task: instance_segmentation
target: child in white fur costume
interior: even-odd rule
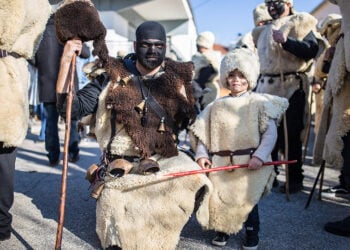
[[[257,56],[250,50],[245,48],[240,48],[232,51],[223,58],[220,69],[221,83],[231,91],[230,95],[216,100],[201,112],[195,123],[190,127],[194,136],[192,141],[196,144],[196,161],[203,168],[217,166],[224,166],[236,164],[249,164],[248,168],[237,169],[233,171],[222,171],[209,173],[209,178],[214,186],[209,203],[209,221],[199,221],[205,229],[213,229],[218,232],[212,243],[219,246],[224,246],[229,238],[229,234],[238,233],[245,221],[246,239],[242,247],[257,247],[259,240],[258,236],[259,226],[258,201],[270,188],[275,175],[272,166],[262,167],[263,163],[271,159],[270,155],[277,137],[277,124],[289,104],[287,99],[265,94],[258,94],[250,91],[255,87],[259,72],[259,64]]]

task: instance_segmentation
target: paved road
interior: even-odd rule
[[[61,166],[53,168],[48,166],[44,144],[34,140],[39,130],[39,122],[34,122],[33,126],[21,148],[19,147],[15,178],[15,201],[12,209],[13,217],[13,234],[10,240],[0,243],[0,249],[12,250],[31,249],[55,249],[56,236],[60,189],[61,185]],[[290,196],[290,201],[286,201],[286,196],[273,189],[271,194],[262,200],[260,204],[261,223],[260,244],[260,249],[328,249],[341,250],[350,249],[350,238],[336,236],[325,232],[322,227],[326,222],[341,219],[350,213],[350,207],[349,200],[340,198],[323,197],[323,201],[318,201],[315,196],[308,210],[304,208],[319,167],[307,166],[305,168],[305,191]],[[99,150],[95,141],[83,140],[80,145],[81,151],[81,159],[75,164],[69,164],[69,170],[62,249],[101,249],[98,237],[95,232],[95,200],[89,197],[89,183],[84,179],[86,169],[98,159]],[[192,217],[184,228],[177,249],[220,249],[209,244],[215,233],[211,231],[202,231],[196,220]],[[324,186],[331,186],[337,183],[338,171],[326,168]],[[240,249],[243,232],[231,237],[225,249]],[[281,168],[281,173],[278,177],[280,181],[284,181],[284,172]],[[64,128],[61,124],[61,137],[63,140]]]

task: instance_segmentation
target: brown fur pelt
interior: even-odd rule
[[[137,86],[131,78],[126,84],[121,83],[121,79],[131,75],[124,66],[122,60],[110,58],[109,65],[106,72],[110,75],[112,83],[109,87],[106,99],[106,105],[116,111],[116,122],[123,124],[127,132],[140,150],[142,157],[150,157],[152,153],[157,153],[165,157],[171,157],[177,155],[177,148],[174,142],[173,133],[177,134],[177,130],[181,129],[188,123],[188,119],[195,120],[194,99],[192,95],[191,83],[193,67],[193,63],[181,63],[173,61],[169,59],[165,61],[164,73],[155,78],[143,80],[145,85],[149,90],[151,95],[155,98],[165,111],[174,121],[174,128],[169,127],[166,123],[164,134],[157,131],[160,123],[160,119],[154,111],[148,106],[147,119],[147,124],[144,128],[141,124],[141,119],[142,115],[135,110],[135,107],[142,102],[142,96]],[[186,96],[180,92],[185,86]]]
[[[107,62],[108,56],[108,50],[105,42],[106,30],[103,24],[100,20],[98,12],[90,1],[66,1],[56,12],[55,16],[55,20],[56,34],[60,42],[64,43],[68,40],[70,40],[77,37],[84,42],[88,41],[93,40],[93,48],[94,46],[93,55],[98,56],[103,66]]]

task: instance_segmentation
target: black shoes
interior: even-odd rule
[[[49,161],[49,165],[52,167],[54,167],[58,165],[59,165],[60,161],[59,159],[57,160]]]
[[[230,236],[228,234],[220,232],[218,232],[212,241],[212,244],[216,246],[224,246],[226,245],[228,240]]]
[[[253,235],[251,236],[247,235],[244,243],[242,247],[243,249],[244,250],[254,250],[258,249],[259,238],[258,235]]]
[[[326,189],[322,190],[322,194],[325,194],[326,196],[339,197],[350,197],[350,191],[346,189],[346,188],[341,185],[339,185]]]
[[[69,156],[68,161],[72,163],[74,163],[78,161],[79,161],[80,157],[79,154],[76,154],[72,156]]]
[[[340,221],[326,223],[324,228],[325,230],[326,231],[333,234],[341,236],[350,237],[350,216],[349,216],[344,219]]]
[[[289,193],[292,194],[300,192],[303,188],[303,184],[301,183],[290,183],[289,186]],[[286,193],[286,186],[284,185],[280,187],[280,192],[285,193]]]

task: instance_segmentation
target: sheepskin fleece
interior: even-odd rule
[[[339,39],[336,45],[336,49],[328,77],[324,98],[324,108],[322,120],[324,133],[317,138],[316,139],[318,144],[324,145],[323,154],[323,159],[331,166],[339,169],[343,167],[343,159],[341,153],[344,147],[342,137],[348,133],[350,129],[350,77],[349,73],[350,65],[350,16],[350,2],[343,0],[336,0],[332,2],[338,5],[341,11],[342,17],[341,32],[345,35]],[[327,118],[329,117],[329,113],[331,113],[331,117],[329,127],[327,131]],[[326,111],[330,108],[330,112]],[[326,130],[327,134],[324,136]]]
[[[287,35],[296,39],[301,40],[311,31],[315,31],[316,29],[317,19],[307,13],[299,13],[293,15],[277,19],[266,25],[255,28],[252,32],[253,40],[257,47],[260,60],[260,70],[261,74],[279,74],[281,71],[281,67],[283,67],[283,72],[305,72],[313,61],[311,60],[305,63],[305,60],[299,58],[284,50],[273,41],[272,36],[272,30],[277,29],[282,30]]]
[[[116,179],[108,179],[100,196],[97,201],[96,214],[96,231],[103,248],[117,245],[124,250],[133,249],[131,250],[141,249],[143,250],[164,249],[168,250],[175,249],[182,229],[190,217],[194,209],[195,197],[196,193],[201,187],[205,187],[205,193],[204,198],[201,204],[204,208],[197,212],[197,216],[203,220],[208,222],[208,209],[209,195],[212,189],[209,179],[203,174],[192,175],[183,177],[168,179],[162,176],[166,173],[201,169],[196,163],[181,151],[178,156],[170,158],[163,158],[158,161],[162,170],[156,174],[146,176],[134,174],[129,174],[123,177]]]
[[[220,77],[219,74],[220,62],[220,58],[216,52],[212,50],[209,50],[202,53],[196,52],[192,57],[192,61],[194,64],[195,74],[194,79],[197,79],[199,75],[199,70],[204,67],[208,66],[210,64],[212,65],[214,69],[217,73],[205,84],[205,88],[207,88],[207,90],[203,93],[203,97],[201,101],[201,104],[205,107],[220,96],[220,85],[219,81]]]
[[[236,69],[237,69],[243,74],[246,79],[248,83],[248,90],[251,90],[255,88],[259,74],[259,69],[260,65],[259,63],[259,59],[257,55],[254,51],[244,47],[239,47],[241,48],[236,48],[231,51],[225,55],[221,62],[220,67],[220,80],[224,87],[228,87],[227,80],[229,73]]]
[[[335,56],[333,60],[328,79],[327,84],[328,91],[326,90],[324,98],[324,108],[325,108],[331,105],[331,114],[332,114],[328,131],[325,139],[323,155],[323,159],[329,164],[337,168],[341,168],[343,165],[343,159],[341,155],[344,146],[343,144],[342,137],[348,133],[350,129],[350,77],[349,73],[346,73],[346,67],[344,58],[344,54],[339,54],[344,51],[344,46],[349,47],[349,45],[344,45],[343,40],[341,38],[337,44]],[[338,76],[343,75],[343,80]],[[326,121],[326,118],[322,118],[323,121]]]
[[[202,141],[210,152],[215,152],[223,150],[231,150],[244,149],[258,146],[262,135],[266,130],[267,121],[270,119],[280,120],[288,105],[288,101],[284,98],[269,95],[265,95],[254,93],[248,93],[248,95],[236,98],[228,97],[224,97],[217,100],[206,108],[199,116],[196,121],[191,127],[191,136]],[[223,171],[210,173],[209,178],[213,185],[213,191],[210,197],[209,208],[209,221],[203,220],[200,216],[197,219],[204,229],[212,229],[230,234],[239,232],[253,207],[257,204],[260,198],[271,189],[271,184],[275,175],[272,166],[268,166],[255,171],[244,169],[237,169],[233,171]],[[222,157],[214,155],[212,159],[213,166],[224,166],[231,165],[230,161],[230,157]],[[234,164],[243,164],[249,162],[249,155],[233,157]],[[203,205],[199,210],[204,209]]]
[[[319,93],[315,94],[315,126],[314,128],[316,135],[315,141],[313,149],[313,163],[318,165],[322,163],[323,157],[324,144],[327,131],[329,126],[328,122],[330,119],[330,105],[331,107],[330,99],[332,95],[330,90],[332,89],[328,88],[325,90],[321,89]],[[340,33],[341,27],[341,15],[331,14],[330,13],[322,24],[320,33],[326,35],[328,40],[329,44],[327,44],[326,49],[322,52],[321,56],[317,59],[315,68],[315,72],[314,76],[316,81],[320,81],[323,78],[327,78],[329,75],[323,72],[322,71],[323,60],[327,49],[331,46],[336,46],[337,39]],[[324,96],[326,96],[326,103],[324,103]],[[327,84],[331,84],[328,80]]]
[[[15,52],[23,57],[17,58],[9,56],[0,59],[0,98],[1,102],[0,109],[0,141],[4,141],[4,147],[19,146],[25,138],[27,132],[29,115],[28,104],[28,83],[29,75],[26,59],[32,58],[37,48],[39,43],[51,10],[50,6],[47,0],[32,0],[29,5],[28,0],[0,0],[0,48],[11,52]]]

